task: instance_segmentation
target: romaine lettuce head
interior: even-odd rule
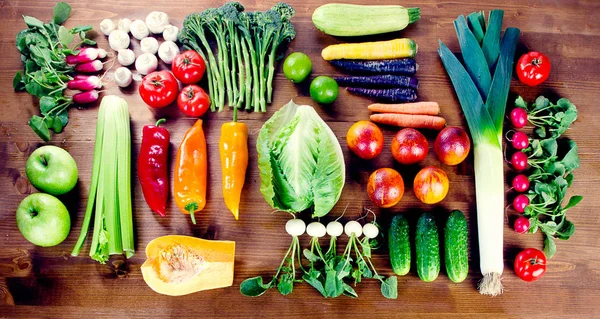
[[[261,182],[261,192],[266,200],[273,208],[293,212],[299,212],[314,207],[313,217],[320,217],[326,215],[338,201],[345,182],[345,164],[341,147],[336,137],[330,128],[319,116],[312,106],[304,105],[297,105],[292,100],[273,115],[262,127],[257,140],[258,160]]]

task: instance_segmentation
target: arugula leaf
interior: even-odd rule
[[[67,20],[71,13],[71,6],[65,2],[59,2],[55,5],[54,9],[52,21],[56,24],[60,24],[59,25],[63,23]]]
[[[563,240],[567,240],[573,235],[575,231],[575,227],[573,223],[565,219],[564,218],[562,227],[556,232],[556,238]]]
[[[244,296],[254,297],[259,296],[265,293],[271,287],[270,283],[265,285],[261,276],[256,276],[258,277],[249,278],[243,281],[240,285],[240,291]]]
[[[395,276],[390,276],[385,280],[381,282],[381,292],[384,297],[390,299],[397,299],[398,295],[397,281],[397,277]]]
[[[55,99],[51,97],[47,96],[43,96],[40,100],[39,102],[40,110],[43,115],[45,115],[55,107],[56,107],[57,103]]]
[[[566,210],[575,206],[583,199],[583,196],[575,195],[577,196],[572,196],[569,200],[567,204],[563,209],[563,211],[567,211]]]

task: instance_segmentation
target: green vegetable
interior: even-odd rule
[[[445,263],[447,273],[450,280],[456,283],[464,281],[468,274],[468,240],[467,223],[464,215],[460,210],[455,210],[451,212],[446,224],[444,233]]]
[[[134,244],[132,218],[131,187],[131,148],[130,125],[128,106],[124,99],[111,95],[103,98],[99,109],[90,188],[86,210],[79,238],[71,254],[77,257],[86,238],[92,214],[95,208],[95,217],[90,256],[101,263],[105,263],[110,255],[124,253],[127,258],[134,256]]]
[[[329,3],[321,6],[315,10],[312,16],[312,21],[317,28],[327,34],[337,36],[361,36],[385,33],[402,30],[408,26],[408,24],[416,22],[420,17],[420,8],[406,8],[396,5],[355,5],[351,4]]]
[[[291,101],[273,115],[262,127],[257,140],[258,162],[261,180],[261,185],[260,189],[266,201],[275,209],[292,212],[300,212],[309,208],[313,207],[313,217],[320,217],[326,215],[337,202],[341,194],[345,181],[345,165],[342,150],[336,136],[310,105],[297,105]]]
[[[389,255],[392,268],[395,274],[402,276],[407,274],[410,270],[411,262],[411,254],[408,221],[401,215],[397,215],[393,217],[388,234],[388,241]]]
[[[503,288],[500,280],[504,265],[503,252],[504,196],[504,174],[503,170],[504,160],[502,149],[502,130],[507,98],[512,74],[515,50],[520,31],[514,28],[507,28],[500,42],[503,10],[492,10],[487,27],[481,13],[473,13],[468,24],[462,15],[457,18],[454,24],[461,48],[464,66],[448,48],[440,41],[439,55],[456,91],[460,103],[467,120],[474,144],[474,165],[476,185],[477,216],[481,271],[484,277],[479,286],[480,293],[496,296],[502,293]],[[489,70],[490,77],[486,76]],[[482,38],[481,32],[485,33]]]
[[[418,221],[416,229],[416,258],[417,272],[421,280],[428,282],[434,281],[439,276],[440,266],[439,241],[437,228],[434,217],[431,213],[423,213]]]
[[[295,14],[295,10],[288,4],[280,2],[265,12],[244,12],[245,8],[239,2],[229,2],[218,8],[210,8],[200,13],[194,13],[187,16],[184,21],[183,28],[178,36],[179,40],[186,47],[197,51],[207,62],[207,74],[212,110],[224,110],[226,94],[228,106],[241,107],[266,112],[266,104],[272,102],[272,85],[275,69],[275,62],[280,45],[291,41],[296,35],[294,28],[290,21]],[[214,37],[217,47],[216,59],[208,39]]]
[[[22,16],[28,28],[19,32],[16,37],[16,47],[19,51],[25,68],[17,72],[13,80],[13,88],[17,91],[26,91],[30,94],[40,98],[39,106],[42,116],[33,115],[28,124],[37,135],[45,141],[50,141],[50,130],[60,134],[68,122],[68,108],[73,102],[71,97],[63,96],[63,92],[67,87],[66,83],[71,80],[74,72],[74,66],[67,64],[64,58],[68,55],[78,53],[77,49],[82,44],[94,45],[95,41],[86,38],[86,31],[92,30],[92,26],[80,26],[70,29],[60,26],[70,15],[71,8],[66,2],[58,2],[55,6],[52,22],[45,23],[33,17]],[[76,33],[82,39],[77,44],[69,46],[72,42]]]

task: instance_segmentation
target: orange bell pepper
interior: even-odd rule
[[[237,121],[237,108],[234,108],[234,116],[232,122],[224,123],[221,128],[221,134],[219,144],[220,156],[222,171],[222,187],[225,204],[232,213],[237,221],[239,217],[239,206],[242,189],[245,182],[245,178],[248,161],[248,147],[247,143],[248,137],[248,130],[245,124]]]
[[[196,224],[194,213],[201,210],[205,207],[206,201],[207,173],[207,150],[205,137],[202,126],[202,120],[197,120],[195,124],[186,133],[178,149],[175,165],[174,180],[174,194],[176,204],[182,212],[191,216],[192,223]]]

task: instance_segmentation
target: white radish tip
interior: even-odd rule
[[[503,286],[501,280],[501,274],[497,273],[488,273],[484,274],[483,278],[480,282],[478,286],[478,291],[479,289],[480,294],[492,296],[492,297],[500,295],[503,293]]]

